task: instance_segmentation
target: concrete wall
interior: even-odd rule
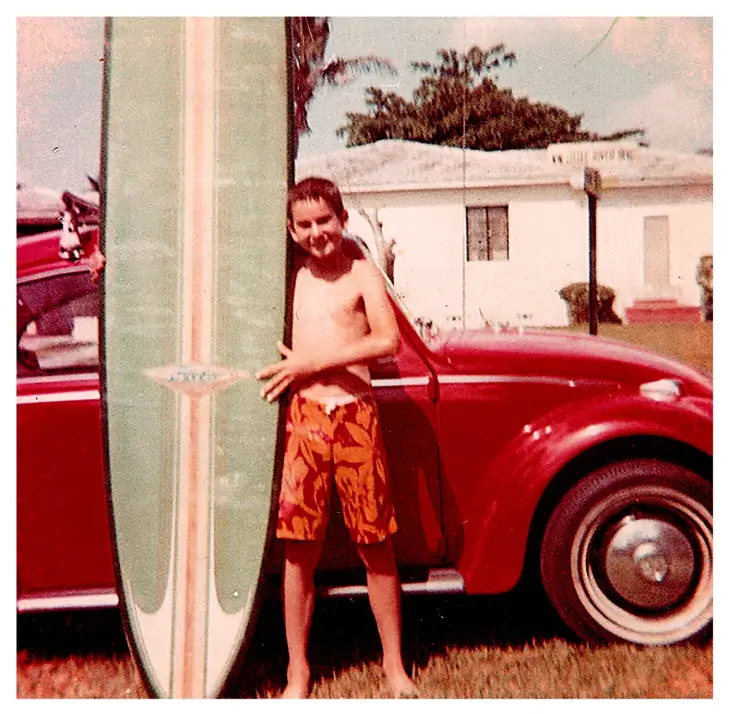
[[[568,283],[588,280],[588,203],[586,195],[567,186],[506,187],[476,190],[400,192],[345,196],[352,232],[360,235],[375,250],[369,224],[357,211],[377,208],[385,237],[396,239],[395,283],[397,292],[404,298],[414,316],[432,319],[439,326],[481,327],[486,320],[534,325],[564,325],[569,322],[566,307],[557,292]],[[616,290],[615,309],[620,318],[635,299],[648,296],[644,280],[644,219],[648,216],[668,216],[670,292],[682,304],[699,305],[699,290],[694,275],[700,255],[712,252],[712,197],[711,188],[686,186],[673,188],[613,188],[604,192],[598,202],[597,232],[598,282]],[[464,205],[508,205],[510,253],[508,261],[465,261],[466,226]]]
[[[559,289],[571,282],[587,279],[587,208],[583,207],[584,194],[574,192],[567,187],[541,187],[483,192],[469,196],[470,204],[508,205],[509,227],[509,261],[472,261],[466,265],[466,327],[477,327],[483,324],[482,317],[495,322],[523,323],[529,325],[560,325],[568,322],[565,304],[558,295]]]
[[[465,215],[461,197],[448,192],[436,194],[386,196],[387,206],[378,208],[378,216],[383,226],[384,238],[396,240],[394,274],[396,290],[406,303],[414,317],[428,319],[441,326],[461,326],[463,313],[463,243]],[[375,247],[369,225],[357,209],[369,210],[377,200],[369,196],[367,202],[359,197],[353,201],[345,200],[350,216],[350,231],[362,237],[374,252]]]
[[[669,289],[666,295],[685,305],[699,305],[700,291],[696,281],[696,269],[701,255],[713,253],[712,222],[713,205],[711,189],[707,187],[679,187],[675,188],[650,188],[639,190],[622,189],[608,192],[599,200],[598,227],[598,281],[617,290],[616,306],[618,314],[623,317],[625,308],[630,306],[634,300],[653,296],[650,287],[644,284],[645,255],[644,250],[644,218],[651,216],[667,216],[669,231]]]

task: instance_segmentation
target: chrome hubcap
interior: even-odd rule
[[[606,576],[617,593],[629,603],[641,608],[660,609],[671,607],[687,594],[691,587],[695,566],[695,556],[689,540],[675,524],[655,518],[637,518],[629,516],[622,520],[617,529],[609,536],[605,556]]]

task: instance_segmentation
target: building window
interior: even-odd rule
[[[466,208],[467,229],[467,261],[480,261],[509,260],[508,206],[479,206]]]

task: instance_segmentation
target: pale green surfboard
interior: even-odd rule
[[[285,334],[287,269],[286,194],[291,173],[287,31],[284,18],[117,18],[107,21],[103,148],[103,243],[108,262],[104,281],[103,394],[107,442],[108,483],[121,603],[131,647],[151,693],[160,697],[218,697],[252,632],[276,489],[278,410],[262,400],[253,373],[279,358],[275,343]]]

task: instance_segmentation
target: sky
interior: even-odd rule
[[[398,71],[398,76],[368,74],[346,86],[322,88],[310,106],[311,135],[301,138],[300,157],[345,147],[345,139],[336,137],[336,129],[345,124],[347,111],[365,111],[365,88],[372,85],[395,91],[409,99],[421,76],[409,68],[412,61],[437,61],[436,52],[442,48],[462,50],[476,44],[485,48],[501,42],[518,57],[515,65],[497,71],[497,85],[511,88],[513,93],[584,115],[582,129],[604,133],[641,126],[651,147],[689,152],[713,146],[713,19],[709,17],[498,17],[339,17],[332,13],[328,54],[350,58],[371,54],[392,60]],[[33,16],[17,18],[17,177],[21,182],[61,190],[88,190],[87,174],[97,177],[99,170],[103,49],[103,20],[98,17],[64,17]]]

